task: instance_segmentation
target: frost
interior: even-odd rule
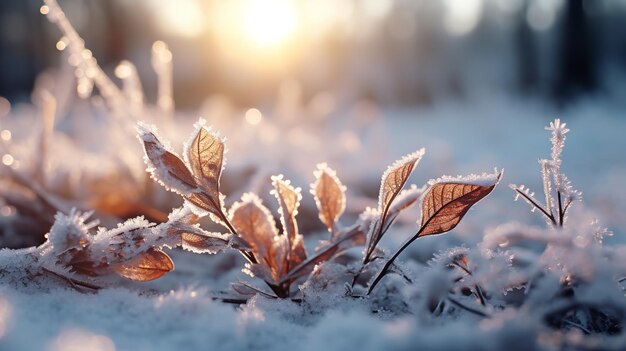
[[[427,184],[431,186],[436,184],[443,183],[461,183],[474,185],[487,186],[491,186],[497,183],[502,176],[503,171],[498,171],[496,168],[493,173],[470,174],[464,176],[460,175],[454,176],[447,176],[445,175],[439,178],[430,180]]]
[[[55,216],[55,221],[46,237],[58,253],[70,249],[78,247],[92,241],[92,237],[89,232],[98,225],[98,221],[94,220],[90,222],[87,222],[94,212],[80,213],[74,207],[69,214],[57,213]]]

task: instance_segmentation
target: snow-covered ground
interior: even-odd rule
[[[240,272],[244,259],[232,252],[209,256],[174,250],[170,252],[177,269],[164,277],[149,283],[125,283],[93,293],[81,293],[60,284],[16,284],[0,266],[0,350],[292,350],[381,350],[438,349],[442,350],[623,349],[626,345],[626,336],[621,330],[614,335],[590,332],[586,327],[553,328],[547,321],[545,312],[563,305],[564,301],[549,299],[558,291],[558,281],[577,265],[594,270],[580,289],[577,301],[614,309],[605,313],[623,324],[626,310],[623,294],[611,280],[624,269],[624,240],[626,191],[622,185],[626,172],[623,106],[604,101],[585,101],[560,112],[535,100],[490,97],[468,101],[438,103],[431,107],[407,110],[384,108],[373,122],[367,122],[358,135],[359,150],[329,161],[348,188],[349,208],[352,194],[360,198],[351,206],[374,205],[381,173],[394,160],[423,146],[427,153],[409,182],[420,185],[443,174],[466,174],[504,168],[504,177],[491,196],[475,206],[453,233],[419,239],[400,258],[400,265],[414,281],[414,285],[390,278],[389,291],[364,299],[347,297],[341,285],[324,290],[309,284],[300,288],[304,291],[303,301],[275,300],[257,296],[242,306],[213,300],[217,293],[227,291],[230,283],[241,279],[259,283]],[[561,167],[577,189],[584,193],[583,204],[574,204],[572,223],[594,217],[616,234],[603,240],[605,248],[577,244],[557,248],[552,257],[541,256],[542,249],[531,245],[520,251],[507,251],[524,259],[541,261],[542,274],[555,279],[537,278],[537,287],[520,299],[523,290],[507,290],[507,286],[530,269],[523,264],[504,269],[495,247],[507,248],[507,242],[498,240],[498,235],[511,235],[512,222],[524,223],[518,231],[529,238],[534,234],[545,235],[547,243],[566,242],[541,229],[546,223],[521,201],[514,202],[510,183],[527,185],[540,194],[542,184],[537,159],[550,157],[549,132],[543,128],[556,116],[570,127]],[[470,259],[485,265],[477,269],[475,280],[489,289],[490,306],[485,307],[488,318],[448,306],[439,316],[426,308],[429,294],[447,295],[446,272],[435,263],[425,264],[436,254],[456,246],[466,247]],[[246,143],[231,150],[225,176],[242,165],[235,160],[240,157],[250,163],[257,157],[270,160],[265,167],[289,166],[292,159],[299,158],[302,163],[290,169],[271,169],[266,172],[291,174],[297,186],[308,187],[315,164],[334,154],[325,149],[321,146],[299,156],[280,149],[280,141],[275,144],[276,156]],[[392,251],[415,229],[419,211],[412,208],[383,240],[383,246]],[[323,233],[305,233],[306,246],[311,251]],[[560,234],[585,237],[583,225]],[[0,262],[7,263],[12,252],[0,251]],[[302,127],[299,133],[315,137],[315,131]],[[324,269],[341,271],[338,264],[330,264]],[[339,138],[353,139],[339,131]],[[238,136],[228,136],[237,145]],[[245,133],[262,133],[257,129]]]

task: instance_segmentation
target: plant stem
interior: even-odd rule
[[[561,192],[559,191],[557,191],[558,206],[559,218],[559,226],[562,227],[563,227],[564,212],[562,208],[562,203]]]
[[[523,192],[516,188],[515,190],[519,195],[523,197],[529,202],[536,208],[540,210],[553,224],[553,225],[557,225],[557,223],[553,215],[549,214],[545,209],[538,204],[530,197]]]
[[[367,296],[371,293],[373,289],[386,274],[389,268],[393,263],[396,258],[414,241],[418,238],[422,231],[427,225],[423,225],[416,234],[406,241],[403,244],[385,264],[374,280],[370,285],[366,294]]]
[[[231,233],[232,234],[236,236],[239,236],[236,230],[225,214],[220,210],[219,213],[218,217],[224,224]],[[252,253],[244,250],[239,250],[240,253],[252,264],[257,264],[258,262]]]
[[[473,313],[482,317],[490,318],[492,317],[488,314],[484,312],[474,308],[465,305],[459,301],[449,296],[447,297],[448,301],[459,307],[468,311],[469,312]]]

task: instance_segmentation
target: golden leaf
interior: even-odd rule
[[[320,220],[324,223],[328,230],[332,232],[335,223],[344,212],[346,204],[345,192],[346,188],[342,184],[336,175],[336,172],[330,168],[324,163],[317,165],[317,169],[314,173],[316,180],[311,186],[311,193],[314,197],[319,213]]]
[[[501,172],[491,184],[477,184],[447,181],[434,183],[427,192],[424,197],[422,203],[422,215],[420,233],[417,237],[443,233],[451,230],[456,226],[471,207],[472,206],[486,196],[494,189],[500,177]]]
[[[269,211],[262,203],[260,199],[253,193],[247,193],[242,196],[242,200],[236,203],[231,207],[230,214],[231,222],[237,232],[246,242],[250,244],[256,257],[259,262],[264,262],[265,258],[271,256],[274,238],[278,235],[274,220]]]
[[[148,281],[156,279],[166,274],[174,269],[174,265],[169,256],[159,249],[152,248],[141,253],[129,260],[124,262],[112,265],[112,269],[121,276],[128,279],[138,281]]]
[[[220,137],[203,126],[203,121],[196,125],[198,129],[192,141],[186,149],[185,157],[189,164],[196,180],[207,195],[210,200],[208,204],[212,207],[219,207],[219,209],[211,208],[204,208],[211,212],[220,211],[223,206],[221,197],[219,191],[219,184],[223,166],[224,158],[224,151],[225,147],[223,141]]]

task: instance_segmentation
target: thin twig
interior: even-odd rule
[[[513,189],[521,196],[523,197],[529,202],[536,208],[540,210],[554,225],[558,225],[553,215],[550,215],[543,207],[538,204],[530,197],[522,191],[517,188]]]
[[[101,289],[101,287],[85,282],[70,278],[48,269],[44,267],[45,268],[42,268],[43,271],[63,280],[70,284],[70,286],[79,291],[80,291],[80,288],[88,288],[96,291]]]
[[[450,302],[459,307],[477,315],[487,318],[491,318],[492,317],[488,314],[484,312],[474,308],[467,306],[459,301],[449,296],[447,298]]]
[[[557,191],[558,208],[559,214],[559,226],[562,227],[563,225],[564,211],[562,207],[561,191]]]

